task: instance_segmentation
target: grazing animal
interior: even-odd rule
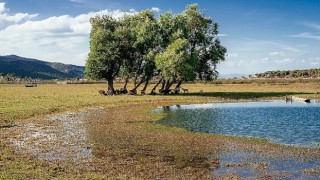
[[[286,96],[285,97],[285,101],[292,101],[293,100],[292,97]]]
[[[205,92],[201,89],[199,92],[200,95],[203,95],[204,93]]]
[[[175,88],[174,90],[174,94],[179,94],[180,92],[180,88]]]
[[[100,90],[98,91],[100,95],[106,95],[106,92],[104,90]]]
[[[182,89],[184,93],[189,93],[188,89],[182,88],[180,89]]]
[[[132,95],[136,95],[137,93],[137,91],[135,90],[129,90],[129,94]]]
[[[120,89],[120,94],[127,94],[128,92],[128,90],[123,88]]]

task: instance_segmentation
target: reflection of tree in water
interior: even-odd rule
[[[172,108],[176,107],[176,109],[181,109],[181,105],[178,104],[174,106],[163,106],[163,110],[166,111],[171,111],[172,109]]]
[[[171,111],[171,106],[163,106],[163,108],[164,112],[169,111]]]

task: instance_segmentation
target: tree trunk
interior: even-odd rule
[[[125,80],[125,82],[123,88],[125,91],[127,89],[127,85],[129,81],[129,77],[128,76]]]
[[[159,84],[163,81],[163,78],[161,78],[153,88],[150,93],[151,94],[156,94],[156,89]]]
[[[136,72],[134,80],[134,87],[137,86],[137,82],[139,75],[141,72],[140,72],[142,68],[142,58],[139,62],[139,66]]]
[[[180,92],[180,87],[182,83],[182,80],[179,80],[174,90],[174,94],[179,94]]]
[[[198,77],[200,80],[201,82],[203,80],[202,73],[200,70],[198,73]]]
[[[139,86],[143,83],[145,78],[142,78],[140,82],[137,84],[136,85],[133,89],[129,90],[132,91],[136,91]]]
[[[164,94],[169,94],[171,92],[170,87],[173,85],[174,81],[169,82],[171,81],[169,80],[167,80],[165,85]]]
[[[179,80],[175,88],[175,89],[180,88],[180,87],[182,83],[182,82],[183,81]]]
[[[145,92],[149,82],[149,78],[147,78],[147,79],[144,86],[142,90],[143,91]]]
[[[161,89],[160,88],[159,93],[163,93],[165,89],[165,86],[167,81],[162,78],[163,79]]]
[[[113,80],[114,79],[108,79],[107,82],[108,88],[108,92],[107,93],[111,95],[114,94]]]
[[[134,87],[137,85],[138,73],[135,74],[134,83]]]

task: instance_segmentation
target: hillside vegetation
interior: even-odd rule
[[[72,65],[68,65],[61,63],[54,63],[33,59],[21,57],[14,55],[7,56],[0,56],[0,74],[13,74],[19,77],[28,77],[34,79],[62,79],[77,78],[81,78],[85,75],[83,73],[85,68],[81,66]]]
[[[320,78],[320,69],[308,69],[304,70],[287,70],[279,71],[281,70],[273,71],[269,71],[262,73],[258,73],[254,75],[259,78]]]

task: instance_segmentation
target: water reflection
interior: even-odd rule
[[[270,102],[257,102],[235,103],[207,104],[182,105],[168,106],[155,110],[159,112],[166,112],[169,116],[157,122],[164,124],[185,128],[192,131],[213,133],[214,134],[222,134],[242,136],[251,136],[264,138],[268,138],[276,142],[280,143],[296,145],[302,145],[311,147],[315,146],[315,142],[320,142],[320,120],[319,122],[320,113],[319,104],[312,102],[310,103],[278,101],[274,101]]]

